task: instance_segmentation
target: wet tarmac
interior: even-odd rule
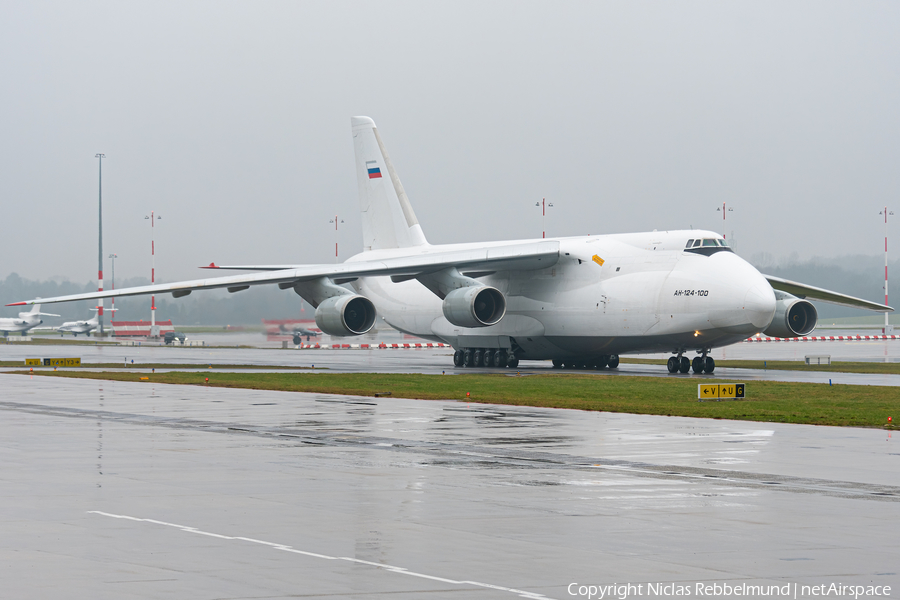
[[[887,431],[612,414],[429,401],[55,379],[1,374],[0,491],[3,501],[0,574],[6,598],[571,598],[569,585],[641,584],[648,598],[646,583],[708,584],[789,585],[899,585],[900,544],[894,526],[900,505],[900,451]]]
[[[359,350],[255,348],[251,347],[81,346],[19,345],[14,344],[0,344],[0,360],[22,360],[31,357],[80,357],[85,363],[119,363],[137,367],[149,363],[189,364],[202,369],[218,365],[289,366],[312,367],[329,372],[359,372],[453,374],[473,371],[452,367],[452,349],[379,349]],[[798,360],[798,371],[753,370],[718,367],[712,377],[721,380],[754,381],[779,381],[863,385],[900,386],[900,375],[880,375],[803,371],[803,358],[807,355],[828,355],[834,361],[900,362],[900,340],[883,341],[786,342],[765,344],[743,343],[714,351],[712,355],[718,360],[733,359],[766,360]],[[707,379],[710,375],[681,374],[670,375],[664,366],[621,363],[615,371],[601,371],[623,375]],[[552,369],[549,361],[521,361],[519,371],[548,372]],[[642,355],[641,358],[665,358],[669,355]],[[245,341],[254,334],[238,334]],[[265,336],[258,334],[256,338],[264,340]],[[482,372],[495,370],[477,369]]]

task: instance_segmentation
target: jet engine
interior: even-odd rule
[[[442,309],[444,315],[451,324],[461,327],[483,327],[493,325],[499,322],[506,313],[506,302],[502,293],[497,288],[486,286],[471,286],[456,289],[447,294],[444,299]]]
[[[374,326],[376,313],[373,303],[363,296],[348,294],[328,298],[321,302],[316,309],[315,320],[319,328],[324,332],[333,336],[348,336],[365,334]]]
[[[815,308],[810,302],[780,291],[776,291],[776,309],[774,317],[771,323],[764,333],[769,336],[787,338],[807,335],[814,329],[817,323],[817,312]]]

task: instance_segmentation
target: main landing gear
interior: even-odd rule
[[[616,369],[619,364],[619,355],[602,355],[598,357],[578,359],[552,359],[553,368],[578,369],[588,369],[601,370],[605,368]]]
[[[519,365],[519,360],[514,353],[510,352],[505,349],[497,349],[465,348],[454,351],[453,362],[456,367],[472,367],[515,368]]]
[[[683,356],[679,352],[679,355],[674,357],[670,357],[667,362],[667,366],[669,373],[674,373],[679,372],[684,373],[688,373],[691,367],[691,363],[689,359]]]
[[[686,374],[692,369],[695,374],[707,373],[710,374],[715,370],[715,362],[713,358],[708,355],[708,350],[704,350],[701,355],[691,360],[681,354],[684,352],[678,352],[677,356],[670,357],[667,362],[667,368],[669,372],[674,374],[678,372]]]

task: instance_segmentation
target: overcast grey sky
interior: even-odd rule
[[[536,202],[545,196],[554,203],[546,221],[547,235],[575,235],[682,228],[721,229],[721,202],[734,206],[728,224],[741,254],[820,256],[881,253],[883,228],[878,212],[886,203],[900,213],[900,2],[432,2],[5,2],[0,5],[0,145],[2,220],[0,278],[14,271],[31,280],[59,276],[86,282],[97,276],[97,152],[104,152],[104,254],[117,252],[117,277],[146,275],[149,270],[149,211],[163,215],[157,229],[157,278],[168,281],[202,276],[197,266],[210,263],[333,262],[334,215],[345,221],[339,233],[343,259],[361,248],[349,118],[365,114],[375,119],[430,243],[539,237],[542,225]],[[900,249],[899,220],[893,228]]]

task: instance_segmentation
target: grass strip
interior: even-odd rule
[[[113,373],[58,371],[54,372],[35,372],[35,375],[138,382],[145,376],[144,382],[236,388],[372,396],[390,391],[392,397],[424,399],[447,399],[473,402],[627,413],[837,426],[884,427],[888,417],[900,415],[900,387],[887,387],[775,382],[747,382],[747,399],[735,401],[697,402],[698,379],[655,378],[571,373],[559,373],[512,376],[508,374],[470,374],[451,376],[438,375],[350,373],[346,374],[174,372],[152,374],[120,372]]]
[[[856,362],[836,361],[828,365],[808,365],[800,361],[774,361],[752,360],[716,360],[716,367],[736,368],[766,370],[782,370],[820,372],[830,372],[876,374],[900,374],[900,363],[896,362],[891,363],[875,362]],[[622,358],[621,363],[658,365],[665,367],[666,359],[646,359]]]

